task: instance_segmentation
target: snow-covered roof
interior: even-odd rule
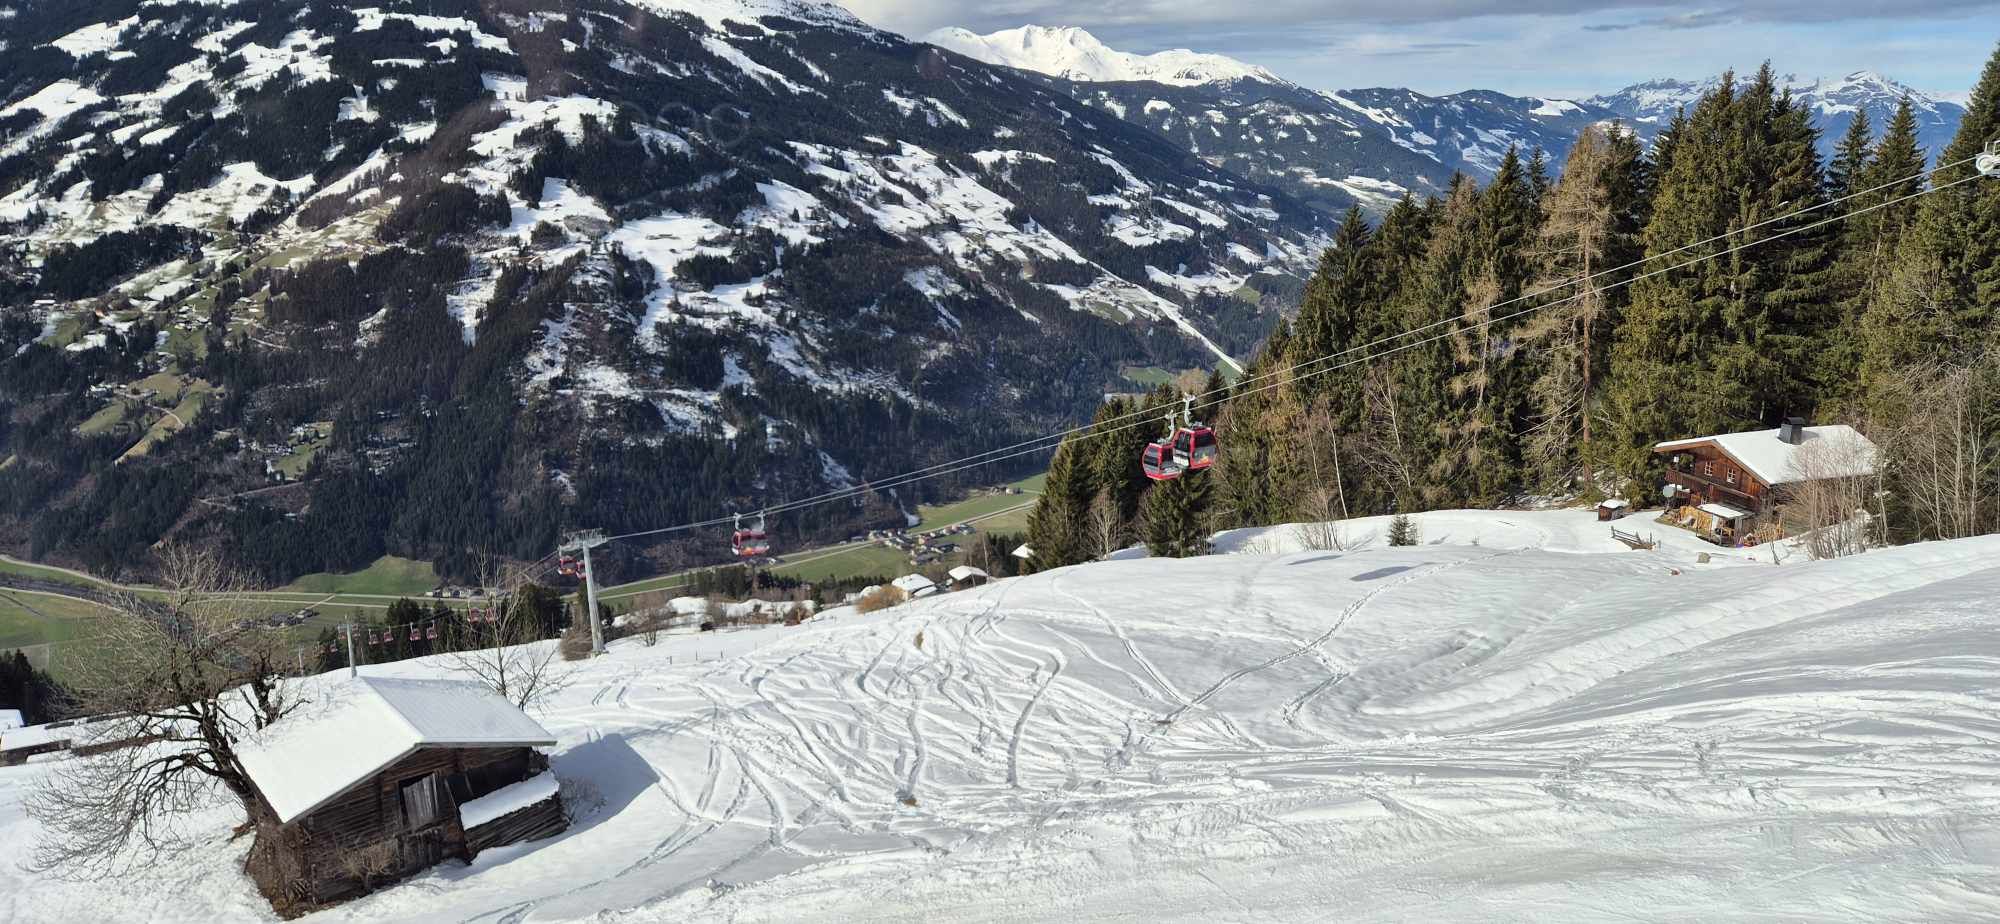
[[[501,788],[489,794],[463,803],[460,807],[460,820],[462,827],[467,831],[544,801],[556,795],[559,788],[554,772],[545,771],[535,776]]]
[[[1797,445],[1780,440],[1780,428],[1661,442],[1655,445],[1656,452],[1687,448],[1711,443],[1766,485],[1781,485],[1823,478],[1864,476],[1874,474],[1878,452],[1874,444],[1852,427],[1845,425],[1804,426],[1802,439]]]
[[[1748,516],[1749,512],[1718,503],[1708,503],[1701,505],[1698,509],[1713,516],[1725,519],[1735,519]]]
[[[480,685],[465,682],[342,676],[302,691],[307,703],[238,749],[238,757],[258,789],[284,823],[316,809],[409,754],[422,748],[552,746],[555,737],[507,700]]]
[[[983,579],[990,577],[987,573],[981,569],[967,565],[960,565],[949,570],[948,574],[952,581],[963,581],[976,578]]]
[[[0,730],[0,750],[13,750],[44,745],[53,742],[71,739],[71,731],[65,728],[56,728],[46,724],[40,725]]]
[[[0,709],[0,730],[15,729],[21,728],[25,725],[22,710],[15,709]]]
[[[1627,507],[1629,503],[1624,499],[1618,498],[1602,500],[1597,507],[1609,509],[1621,509]]]
[[[935,583],[923,575],[912,573],[896,579],[892,581],[892,585],[912,597],[935,591],[936,587]]]
[[[1024,543],[1012,551],[1011,556],[1024,559],[1031,559],[1034,553],[1032,549],[1028,544]]]

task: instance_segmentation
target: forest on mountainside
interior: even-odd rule
[[[2000,531],[2000,180],[1979,179],[1970,160],[2000,132],[2000,53],[1986,65],[1959,133],[1928,178],[1908,100],[1879,132],[1857,117],[1825,163],[1809,113],[1776,88],[1769,65],[1745,81],[1731,74],[1662,132],[1651,152],[1615,125],[1585,129],[1553,182],[1533,160],[1512,151],[1485,187],[1461,176],[1442,196],[1402,199],[1375,224],[1351,210],[1307,285],[1297,315],[1271,337],[1234,389],[1208,388],[1205,412],[1223,447],[1215,468],[1148,488],[1138,454],[1158,426],[1079,433],[1059,449],[1029,535],[1040,568],[1087,560],[1135,539],[1166,555],[1200,554],[1215,529],[1451,508],[1504,506],[1533,496],[1634,497],[1657,488],[1655,441],[1772,427],[1789,417],[1853,424],[1882,448],[1884,492],[1869,503],[1887,542],[1947,538]],[[1106,405],[1099,422],[1157,415],[1174,398],[1162,390],[1140,405]]]

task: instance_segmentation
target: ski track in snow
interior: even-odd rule
[[[470,866],[447,865],[313,919],[473,922],[747,920],[1323,919],[1335,907],[1354,919],[1928,919],[2000,916],[2000,647],[1990,617],[2000,606],[2000,537],[1914,546],[1824,563],[1694,565],[1678,551],[1589,553],[1597,527],[1520,512],[1428,520],[1425,546],[1111,562],[1058,570],[864,615],[837,609],[802,626],[618,641],[605,659],[584,663],[539,717],[561,739],[551,764],[564,781],[587,780],[603,801],[557,838],[489,851]],[[215,840],[119,888],[27,879],[17,864],[32,839],[19,792],[45,765],[0,770],[0,920],[59,921],[85,901],[109,919],[207,920],[263,914],[217,812]],[[411,661],[371,670],[394,676],[439,675],[443,665]]]

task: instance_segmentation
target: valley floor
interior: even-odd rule
[[[498,850],[314,917],[318,920],[483,921],[1535,920],[1959,920],[2000,916],[2000,538],[1909,546],[1831,562],[1755,563],[1739,555],[1696,566],[1691,546],[1636,553],[1597,547],[1603,527],[1573,512],[1429,514],[1419,547],[1287,552],[1279,531],[1223,536],[1225,548],[1258,549],[1183,561],[1123,560],[1058,570],[865,615],[836,610],[801,627],[618,643],[608,657],[581,665],[541,719],[561,739],[552,766],[599,803],[564,836]],[[236,866],[247,844],[225,844],[228,813],[215,813],[212,841],[114,885],[35,879],[17,868],[34,833],[19,804],[40,764],[0,771],[0,920],[68,921],[83,907],[106,919],[190,921],[270,916]],[[398,676],[445,674],[442,665],[408,662],[378,669]]]

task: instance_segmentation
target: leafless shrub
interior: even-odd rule
[[[591,657],[594,646],[588,625],[573,623],[562,631],[558,646],[561,658],[566,661],[578,661]]]
[[[890,586],[881,586],[856,600],[855,607],[859,613],[868,613],[896,606],[904,602],[904,592],[898,588]]]
[[[394,838],[385,838],[360,847],[346,849],[341,851],[339,862],[342,870],[350,877],[363,883],[364,887],[372,887],[376,878],[393,870],[399,855],[398,844]]]
[[[558,795],[564,815],[571,825],[601,809],[607,804],[600,788],[593,782],[587,779],[574,777],[558,777]]]

